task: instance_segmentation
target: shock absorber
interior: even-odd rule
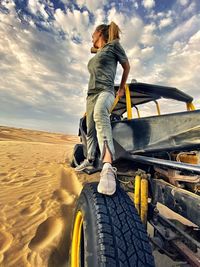
[[[134,197],[134,200],[135,206],[140,216],[142,221],[146,228],[147,222],[148,204],[148,182],[147,175],[144,171],[140,170],[138,170],[135,177]]]

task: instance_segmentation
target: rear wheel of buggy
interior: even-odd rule
[[[147,232],[141,222],[133,203],[124,190],[119,187],[118,186],[116,192],[112,197],[97,193],[97,183],[90,183],[85,185],[77,202],[75,211],[72,237],[71,258],[71,267],[82,267],[86,266],[91,267],[121,267],[119,266],[128,267],[140,266],[151,267],[155,265],[150,244],[147,236]]]

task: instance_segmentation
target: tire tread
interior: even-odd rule
[[[90,183],[85,185],[83,192],[88,197],[92,204],[92,212],[96,219],[96,233],[98,236],[98,255],[99,263],[98,267],[121,267],[119,266],[128,267],[138,266],[147,267],[154,267],[155,265],[151,247],[146,231],[140,219],[134,204],[129,197],[120,186],[117,186],[117,191],[112,197],[100,194],[97,191],[97,183]]]

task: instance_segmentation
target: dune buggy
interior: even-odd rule
[[[130,266],[156,266],[152,252],[152,248],[167,255],[175,261],[182,261],[190,266],[200,266],[199,250],[200,246],[200,156],[200,110],[195,110],[192,97],[175,88],[135,82],[126,85],[125,96],[120,99],[116,98],[110,117],[116,157],[114,164],[118,169],[117,188],[116,192],[112,197],[97,193],[97,183],[86,183],[77,201],[74,216],[74,220],[72,233],[71,262],[71,267]],[[73,168],[83,161],[87,154],[86,133],[86,116],[80,119],[79,134],[82,144],[77,144],[74,149],[73,159],[71,164]],[[158,99],[164,99],[184,102],[187,107],[186,111],[161,115]],[[191,222],[190,226],[176,220],[165,217],[158,209],[159,202]],[[158,115],[140,118],[139,105],[154,101]],[[95,167],[85,171],[90,174],[101,170],[101,166],[99,149],[97,149]],[[150,225],[153,229],[153,235],[149,235],[147,231]],[[134,108],[138,117],[132,118]],[[117,92],[118,86],[114,86]]]

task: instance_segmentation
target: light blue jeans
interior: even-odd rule
[[[115,158],[115,153],[113,143],[112,132],[110,118],[110,110],[114,102],[115,97],[114,93],[106,91],[101,91],[100,93],[94,94],[89,94],[87,97],[86,110],[87,116],[86,114],[87,134],[87,159],[94,159],[96,151],[97,145],[98,143],[101,155],[99,159],[103,160],[105,153],[106,146],[110,153],[113,161]]]

